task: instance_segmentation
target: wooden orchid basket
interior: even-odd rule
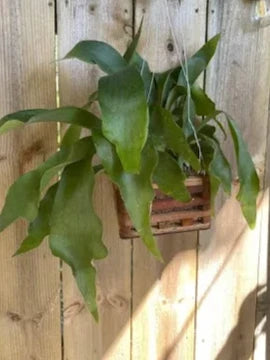
[[[208,176],[191,176],[186,179],[185,184],[191,196],[191,200],[186,203],[180,202],[166,195],[160,191],[156,185],[154,185],[155,195],[152,206],[151,215],[151,225],[153,234],[155,235],[193,231],[204,230],[210,228],[211,222],[210,195],[210,188]],[[125,206],[118,190],[115,189],[119,227],[119,234],[122,239],[137,238],[139,236],[134,227],[126,210]]]

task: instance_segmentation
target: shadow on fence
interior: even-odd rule
[[[226,342],[214,360],[230,360],[235,359],[248,360],[252,358],[254,349],[256,350],[256,340],[260,335],[266,338],[267,322],[269,322],[269,305],[267,301],[267,288],[262,286],[249,293],[250,294],[245,299],[240,309],[237,324],[232,330]],[[260,310],[257,313],[256,320],[254,324],[254,327],[250,326],[250,333],[253,333],[253,328],[258,329],[255,332],[254,347],[246,346],[246,336],[243,334],[250,322],[249,318],[252,316],[251,309],[253,309],[254,297],[256,297],[257,293],[259,293],[257,300],[257,308]],[[265,344],[265,354],[261,354],[265,360],[270,360],[270,355],[267,349],[267,344]]]

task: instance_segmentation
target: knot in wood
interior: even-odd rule
[[[121,310],[127,307],[128,303],[128,301],[124,298],[118,295],[108,295],[107,298],[108,303],[114,308],[120,310]]]
[[[14,312],[8,311],[7,314],[8,318],[9,318],[14,322],[18,322],[22,320],[22,318],[19,314]]]
[[[67,306],[64,310],[64,319],[66,320],[70,320],[79,314],[83,309],[85,305],[80,301],[74,301],[74,302]]]

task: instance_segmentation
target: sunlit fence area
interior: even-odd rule
[[[253,231],[248,228],[235,197],[239,188],[239,181],[234,173],[232,197],[219,193],[210,230],[158,236],[158,243],[164,258],[164,263],[158,262],[145,248],[140,239],[120,240],[114,192],[104,173],[99,176],[95,189],[95,203],[97,212],[104,222],[103,237],[110,256],[97,263],[98,277],[97,301],[100,315],[99,323],[95,322],[86,308],[69,269],[50,253],[47,241],[39,248],[23,256],[12,257],[26,234],[27,227],[22,219],[0,234],[0,360],[270,360],[270,293],[268,279],[270,269],[268,257],[269,223],[270,146],[269,129],[270,51],[270,27],[254,20],[254,3],[265,1],[228,0],[0,0],[0,116],[26,108],[55,108],[61,105],[83,106],[92,92],[96,90],[98,79],[102,74],[95,65],[83,64],[76,60],[54,61],[63,58],[78,41],[87,39],[107,41],[122,53],[133,38],[143,18],[142,34],[138,46],[138,52],[144,56],[154,72],[164,71],[190,56],[209,39],[220,32],[221,39],[215,56],[206,72],[200,79],[201,84],[221,108],[225,109],[236,121],[242,131],[259,175],[262,189],[258,201],[257,225]],[[35,124],[0,136],[0,205],[3,206],[7,189],[18,176],[31,169],[57,150],[63,127],[54,125]],[[222,138],[222,132],[220,138],[230,160],[235,163],[231,141]]]

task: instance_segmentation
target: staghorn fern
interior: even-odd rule
[[[219,39],[219,35],[208,41],[183,67],[188,70],[188,81],[181,66],[159,74],[152,74],[148,65],[136,51],[141,28],[123,56],[108,44],[97,41],[81,41],[67,54],[66,59],[75,58],[91,64],[96,64],[107,74],[100,79],[97,91],[90,95],[87,106],[83,108],[65,107],[51,110],[41,109],[25,110],[5,116],[0,121],[0,134],[22,125],[40,122],[57,122],[70,124],[63,138],[60,151],[53,155],[36,169],[20,177],[9,189],[4,207],[0,216],[0,232],[21,216],[29,221],[28,235],[23,241],[15,255],[24,253],[39,246],[45,237],[49,235],[49,242],[52,253],[65,261],[71,267],[79,288],[91,313],[98,320],[96,299],[94,260],[103,259],[108,253],[102,241],[102,225],[93,208],[92,199],[95,174],[102,168],[119,190],[131,219],[141,238],[152,254],[163,260],[151,231],[150,220],[150,210],[154,195],[152,180],[166,193],[178,200],[185,202],[191,200],[183,182],[189,173],[207,173],[210,179],[212,205],[220,186],[230,195],[232,178],[230,165],[215,134],[218,129],[227,135],[220,118],[222,114],[196,81],[214,55]],[[256,201],[259,190],[259,180],[251,158],[237,125],[228,114],[224,113],[233,142],[237,160],[240,189],[237,197],[247,222],[252,229],[256,225]],[[101,117],[96,116],[88,110],[96,100],[100,105]],[[92,135],[80,139],[81,128],[91,129]],[[92,166],[92,160],[95,153],[99,156],[102,165]],[[60,180],[53,180],[61,172]]]

